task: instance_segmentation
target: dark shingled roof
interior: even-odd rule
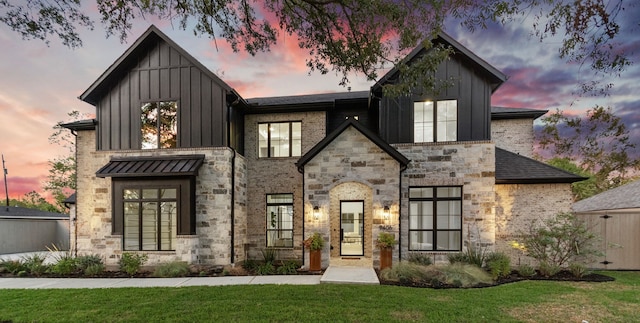
[[[95,127],[97,123],[98,122],[94,119],[89,119],[85,120],[81,120],[62,124],[60,126],[67,129],[75,131],[86,130],[95,130]]]
[[[179,155],[175,156],[134,157],[113,157],[110,161],[96,172],[96,177],[131,177],[186,176],[196,176],[198,171],[204,160],[205,155]]]
[[[63,202],[65,204],[76,204],[76,193],[73,193],[73,194],[66,198]]]
[[[302,95],[290,96],[268,97],[246,99],[248,104],[254,106],[269,106],[292,105],[299,105],[323,103],[331,103],[337,100],[369,99],[369,91],[356,91],[354,92],[348,92],[328,93],[320,94]]]
[[[68,219],[69,215],[65,214],[43,211],[40,210],[21,207],[9,206],[11,207],[0,206],[0,217],[5,218],[27,218],[50,219]]]
[[[575,203],[572,208],[574,212],[584,212],[627,209],[636,209],[640,208],[640,180],[635,181],[606,191]]]
[[[550,183],[571,183],[588,179],[578,175],[568,172],[533,159],[501,149],[496,147],[495,151],[496,163],[495,170],[496,184],[527,184]]]
[[[410,160],[403,155],[360,123],[360,122],[352,118],[348,118],[333,131],[311,149],[295,163],[299,170],[302,174],[305,165],[319,153],[345,130],[349,127],[352,126],[384,151],[399,162],[402,168],[406,167]]]
[[[540,117],[548,112],[548,110],[543,110],[520,108],[503,107],[491,106],[491,120],[505,119],[509,119],[530,118],[536,119]]]

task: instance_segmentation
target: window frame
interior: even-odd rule
[[[279,121],[259,122],[258,125],[257,155],[259,159],[270,158],[281,158],[298,157],[302,156],[302,120],[296,120],[294,121]],[[272,133],[271,126],[277,124],[288,124],[289,137],[288,139],[289,143],[288,156],[272,156]],[[299,150],[300,154],[293,154],[293,144],[294,140],[293,135],[293,123],[300,123],[300,148]],[[261,150],[260,129],[261,125],[267,125],[267,156],[261,156]]]
[[[140,116],[139,120],[140,130],[139,134],[140,136],[140,140],[139,142],[141,150],[160,149],[170,149],[179,147],[180,127],[180,115],[179,113],[180,101],[177,99],[166,98],[168,99],[160,99],[156,100],[142,101],[139,108]],[[155,104],[159,107],[161,103],[167,103],[165,102],[175,103],[176,110],[175,125],[175,147],[162,147],[162,143],[160,139],[161,135],[160,126],[161,118],[159,117],[157,118],[156,127],[156,147],[149,147],[145,148],[143,144],[144,140],[144,136],[142,132],[143,125],[142,120],[142,108],[148,104]]]
[[[459,118],[458,99],[442,99],[440,100],[433,100],[415,101],[413,107],[413,125],[414,129],[413,134],[414,143],[424,143],[447,142],[453,142],[458,141],[458,124]],[[448,140],[445,134],[445,140],[440,140],[438,137],[438,125],[439,121],[438,116],[438,105],[448,101],[454,101],[456,105],[455,112],[456,110],[455,123],[456,128],[455,131],[455,140]],[[432,120],[433,128],[431,133],[433,140],[429,141],[422,139],[426,137],[423,132],[423,136],[419,141],[416,135],[416,127],[417,123],[426,124],[424,118],[420,121],[416,120],[416,104],[424,104],[428,102],[431,102],[433,105],[433,111]]]
[[[176,235],[196,235],[195,214],[195,181],[193,177],[189,176],[187,177],[157,178],[148,179],[150,178],[112,178],[112,235],[118,235],[122,236],[123,250],[124,248],[124,204],[126,201],[123,196],[124,189],[153,189],[178,188],[176,197],[177,203],[177,212]]]
[[[130,203],[138,205],[138,224],[137,228],[138,244],[138,249],[126,249],[126,219],[123,225],[123,250],[132,251],[175,251],[176,241],[173,236],[169,237],[170,246],[167,250],[163,248],[163,238],[166,239],[162,233],[162,203],[168,202],[175,203],[175,232],[177,236],[177,224],[179,216],[180,204],[180,187],[173,185],[166,186],[162,185],[163,187],[154,186],[132,187],[123,186],[123,205]],[[142,224],[144,220],[144,203],[156,203],[155,232],[154,232],[156,244],[153,249],[145,249],[144,241],[146,237],[144,234],[144,228]],[[169,198],[164,198],[159,195],[161,190],[175,190],[175,197]],[[124,190],[134,190],[138,192],[137,198],[129,198],[124,197]],[[145,198],[143,191],[153,190],[156,191],[156,198]],[[125,213],[122,214],[126,217]]]
[[[295,217],[294,204],[294,193],[269,193],[265,195],[265,247],[270,248],[287,249],[291,249],[295,246],[293,244],[294,230],[295,225],[294,221]],[[279,207],[281,206],[290,207],[291,213],[291,229],[282,229],[281,227],[282,219],[279,219],[275,222],[278,224],[276,229],[270,229],[270,221],[269,207]],[[287,235],[282,235],[283,232],[290,232],[291,242],[291,246],[279,246],[275,245],[276,238],[272,239],[272,244],[274,245],[269,245],[269,237],[271,232],[274,232],[278,238],[285,236]],[[291,198],[291,202],[275,202],[269,203],[269,196],[277,196],[280,195],[289,195]]]
[[[462,251],[463,223],[463,195],[464,197],[463,186],[450,185],[452,186],[413,186],[409,187],[408,198],[409,207],[408,214],[409,217],[408,222],[408,250],[411,251],[447,252],[458,252]],[[460,228],[458,229],[438,229],[438,208],[437,206],[439,201],[458,201],[460,212],[459,218]],[[431,229],[417,229],[411,227],[411,202],[422,202],[424,201],[432,202],[432,225]],[[438,232],[459,232],[460,239],[458,240],[459,249],[438,249]],[[412,232],[432,232],[432,245],[431,249],[427,249],[413,248],[412,237]],[[460,197],[438,197],[437,188],[460,188]],[[417,189],[420,188],[432,188],[432,197],[411,197],[411,189]]]

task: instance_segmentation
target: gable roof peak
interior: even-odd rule
[[[170,38],[152,23],[134,42],[123,54],[119,57],[100,75],[96,81],[77,98],[95,106],[103,94],[107,91],[112,81],[116,80],[128,71],[136,58],[136,55],[148,49],[155,44],[155,41],[159,40],[166,43],[192,64],[210,77],[214,81],[227,91],[236,95],[237,94],[231,87]]]

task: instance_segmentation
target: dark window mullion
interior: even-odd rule
[[[437,133],[438,135],[437,126],[438,122],[437,117],[438,113],[437,112],[438,109],[437,102],[435,99],[433,102],[434,109],[433,110],[433,134],[434,142],[438,142],[438,140]],[[434,195],[435,197],[435,192]]]
[[[157,195],[159,198],[157,202],[156,219],[157,227],[156,225],[157,234],[156,232],[157,246],[157,250],[162,250],[161,245],[161,206],[162,202],[161,201],[162,199],[160,195],[160,189],[157,190]]]
[[[272,157],[271,150],[271,123],[267,123],[267,157]]]
[[[289,147],[288,156],[291,157],[292,157],[293,143],[293,130],[292,128],[293,122],[290,122],[288,123],[289,127]]]

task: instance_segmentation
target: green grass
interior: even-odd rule
[[[292,286],[284,285],[254,285],[207,287],[92,289],[78,290],[0,290],[0,321],[27,322],[138,322],[171,321],[175,322],[216,321],[232,322],[237,321],[363,322],[412,321],[454,322],[537,322],[541,321],[574,322],[584,320],[591,322],[628,322],[636,320],[640,309],[640,272],[606,272],[616,278],[615,282],[591,283],[527,281],[488,288],[435,290],[389,286],[333,285]]]

